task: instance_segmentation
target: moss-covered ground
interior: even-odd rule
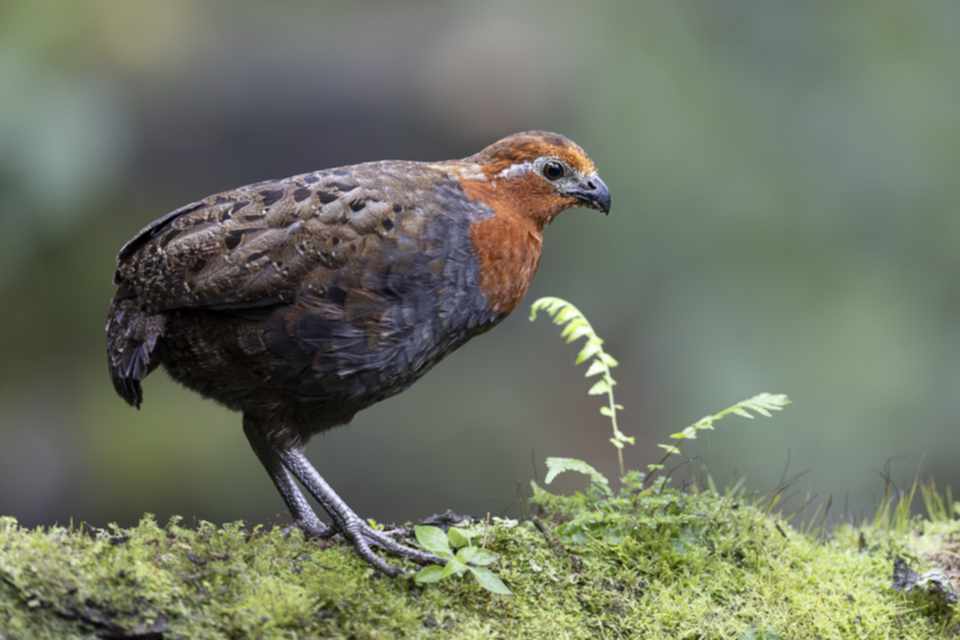
[[[669,638],[692,639],[937,638],[956,633],[956,605],[928,598],[905,595],[891,588],[894,557],[902,554],[918,572],[938,566],[951,576],[960,553],[960,523],[950,519],[934,522],[915,519],[899,529],[843,526],[825,539],[798,531],[744,500],[670,490],[637,492],[628,488],[612,499],[595,492],[554,501],[555,521],[491,525],[485,545],[502,556],[492,567],[514,593],[509,596],[493,595],[462,575],[420,587],[405,579],[389,579],[369,569],[347,545],[306,540],[277,528],[241,524],[184,526],[176,521],[161,526],[148,515],[133,529],[47,528],[26,531],[11,518],[0,518],[0,640],[83,638]]]

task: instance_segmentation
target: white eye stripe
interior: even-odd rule
[[[535,168],[534,164],[526,160],[525,162],[511,165],[497,174],[495,177],[507,179],[524,173]]]
[[[533,162],[529,161],[513,164],[492,177],[507,179],[532,171],[542,175],[543,169],[547,164],[552,162],[560,165],[564,174],[557,179],[574,175],[578,175],[577,171],[559,159],[554,157],[542,157]],[[596,175],[596,170],[593,169],[586,175],[591,176]]]

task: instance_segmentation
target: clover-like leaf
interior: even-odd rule
[[[473,574],[480,586],[490,592],[503,595],[513,595],[507,586],[497,576],[487,569],[480,567],[468,567],[469,571]]]
[[[417,540],[423,548],[443,558],[448,558],[452,557],[452,551],[449,544],[447,536],[440,528],[432,526],[416,525],[414,529]]]
[[[437,582],[441,579],[441,575],[443,571],[443,567],[435,565],[433,566],[426,567],[417,572],[414,576],[414,581],[419,584],[422,583],[430,583]]]
[[[476,565],[485,566],[491,564],[499,559],[499,554],[483,548],[475,547],[466,547],[457,554],[458,559],[466,563],[471,563]]]
[[[450,544],[450,546],[459,548],[468,546],[470,542],[469,541],[470,536],[468,532],[462,529],[451,527],[448,532],[447,536]]]
[[[452,575],[455,575],[463,571],[467,568],[467,565],[459,560],[455,557],[452,557],[443,568],[440,577],[440,579],[446,578]]]

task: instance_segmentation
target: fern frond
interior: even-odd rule
[[[538,310],[542,310],[551,315],[555,324],[565,326],[560,335],[569,343],[581,338],[585,338],[585,342],[578,354],[575,364],[580,364],[589,360],[590,364],[586,373],[587,378],[603,373],[603,377],[592,385],[588,392],[589,395],[607,395],[608,405],[600,408],[600,413],[612,421],[613,436],[610,440],[617,450],[621,478],[624,474],[622,450],[625,443],[634,444],[634,438],[625,436],[617,427],[616,412],[624,408],[614,401],[613,386],[617,384],[609,371],[618,365],[617,361],[602,349],[603,340],[597,335],[592,326],[580,310],[569,302],[555,297],[543,297],[532,303],[530,320],[535,321]]]
[[[771,411],[779,411],[791,401],[783,394],[762,393],[742,401],[716,414],[705,417],[677,433],[671,434],[670,438],[677,440],[676,444],[664,445],[658,445],[667,451],[657,464],[649,464],[647,469],[651,472],[645,481],[645,485],[653,476],[653,472],[663,468],[663,463],[671,455],[680,453],[679,444],[685,440],[696,439],[697,432],[701,430],[713,430],[715,422],[732,413],[752,420],[755,416],[750,411],[768,417],[772,417]]]
[[[563,472],[574,471],[587,475],[591,478],[591,482],[598,487],[608,496],[612,496],[612,491],[609,487],[609,483],[606,477],[587,463],[578,459],[554,457],[547,457],[546,462],[548,472],[544,480],[545,484],[550,484],[556,476]]]

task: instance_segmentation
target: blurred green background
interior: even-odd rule
[[[29,525],[75,522],[132,524],[142,513],[263,522],[284,507],[244,438],[239,417],[175,385],[160,371],[145,381],[145,406],[136,412],[116,396],[107,377],[103,331],[115,254],[142,226],[180,205],[245,183],[354,162],[387,158],[434,160],[466,156],[507,134],[536,127],[563,132],[587,149],[614,195],[609,218],[581,208],[564,213],[548,230],[540,272],[527,299],[556,294],[580,306],[617,358],[622,430],[638,439],[625,458],[634,469],[656,460],[669,433],[760,391],[788,393],[795,403],[772,420],[728,419],[685,451],[703,458],[720,485],[738,473],[761,493],[775,488],[790,452],[791,472],[811,469],[796,489],[834,496],[834,511],[871,509],[884,484],[876,473],[891,457],[896,480],[922,475],[960,487],[960,71],[960,2],[851,1],[365,2],[91,1],[0,2],[0,512]],[[314,439],[306,453],[358,514],[390,523],[443,511],[517,515],[516,492],[548,455],[581,457],[613,477],[617,470],[607,425],[570,348],[546,320],[529,324],[526,304],[496,330],[467,345],[403,395],[361,413],[350,427]],[[582,477],[558,480],[561,489],[581,488]]]

